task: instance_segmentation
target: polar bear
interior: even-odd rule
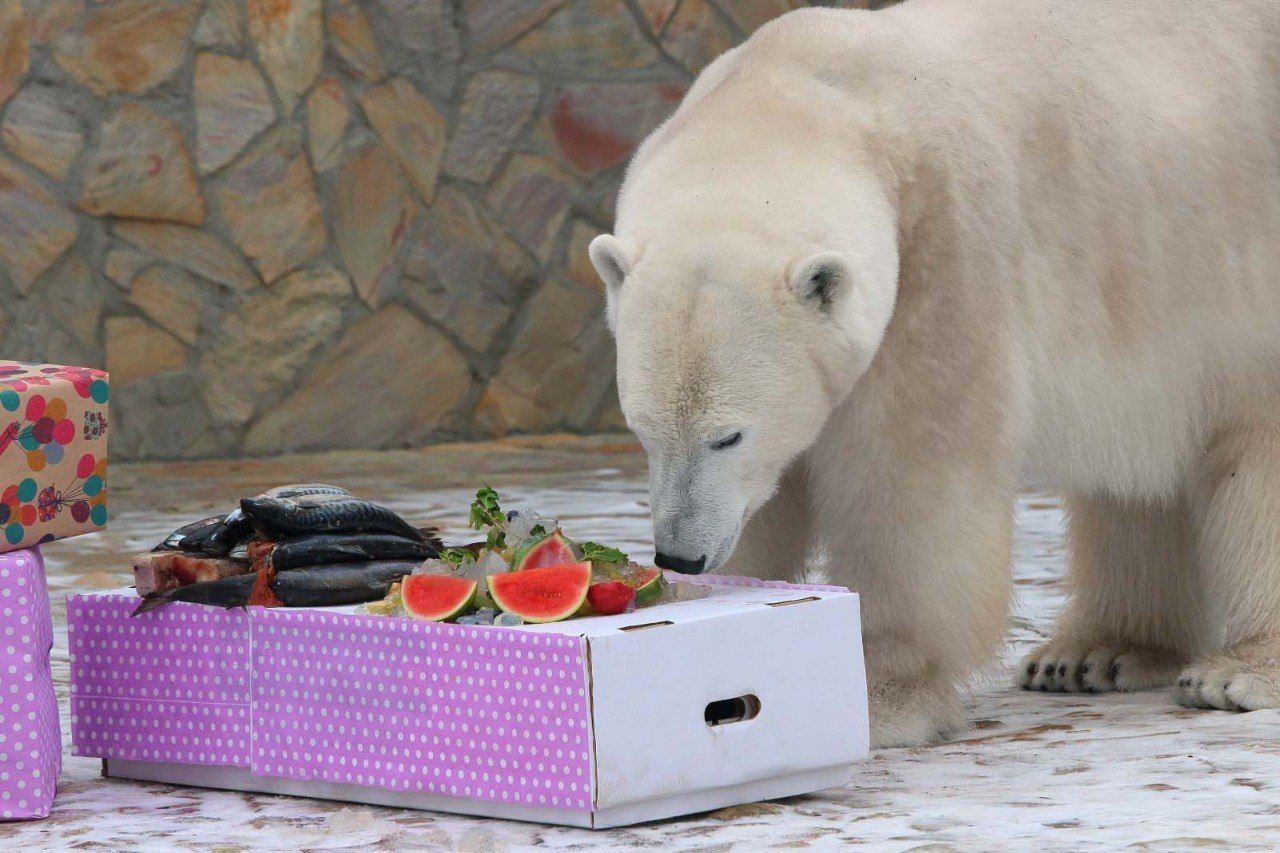
[[[1072,598],[1054,638],[1024,661],[1023,686],[1058,691],[1132,690],[1175,684],[1177,700],[1192,706],[1240,710],[1280,706],[1280,85],[1280,5],[1264,0],[1205,3],[1164,0],[911,0],[881,12],[806,10],[784,15],[706,68],[674,115],[637,149],[618,200],[615,234],[598,236],[588,252],[606,286],[622,411],[648,453],[657,561],[671,569],[788,577],[808,559],[824,559],[834,580],[861,592],[875,745],[916,745],[947,735],[963,720],[958,691],[991,656],[1003,638],[1010,594],[1012,500],[1025,475],[1067,495]]]

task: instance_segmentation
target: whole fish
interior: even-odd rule
[[[261,565],[266,565],[277,571],[289,570],[307,566],[376,560],[423,560],[439,556],[441,544],[438,539],[421,541],[384,533],[360,533],[356,534],[321,534],[274,543],[264,554],[260,547],[253,550]]]
[[[412,573],[421,563],[417,559],[345,563],[304,567],[278,573],[270,570],[184,586],[171,590],[152,593],[143,599],[132,614],[137,615],[176,601],[232,608],[251,605],[296,607],[331,606],[372,601],[385,597],[392,583]]]
[[[240,506],[226,516],[222,529],[212,534],[204,544],[207,553],[219,556],[225,556],[238,545],[245,541],[253,532],[253,526]],[[307,497],[319,500],[353,497],[349,491],[341,487],[327,484],[290,484],[272,488],[258,495],[257,498],[282,499],[292,499],[302,497]]]
[[[323,533],[386,533],[418,541],[423,541],[423,535],[398,515],[385,507],[361,499],[340,497],[330,500],[319,500],[314,497],[302,497],[295,499],[263,498],[243,499],[240,507],[260,534],[266,538],[276,540]]]
[[[226,515],[207,518],[182,527],[175,531],[153,550],[157,551],[178,550],[193,554],[217,557],[226,557],[252,534],[253,526],[240,507]],[[327,484],[292,484],[275,487],[262,493],[257,497],[276,498],[295,498],[305,496],[351,497],[351,493],[344,488]]]

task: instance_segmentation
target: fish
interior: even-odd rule
[[[306,566],[376,560],[416,559],[420,561],[439,556],[442,543],[434,537],[421,541],[385,533],[359,533],[355,534],[321,534],[275,543],[265,549],[257,545],[252,549],[259,566],[268,565],[277,572]]]
[[[220,524],[224,521],[224,516],[213,516],[182,526],[174,531],[152,549],[153,552],[181,550],[180,544],[183,540],[212,526]]]
[[[225,557],[252,535],[254,527],[241,508],[237,508],[227,515],[208,518],[180,528],[153,550],[179,550],[195,554],[218,557]],[[289,484],[275,487],[259,494],[258,498],[286,498],[311,497],[317,500],[353,497],[349,491],[341,487],[328,484]]]
[[[250,562],[211,557],[178,551],[147,552],[135,558],[133,564],[135,588],[141,597],[153,592],[169,590],[195,583],[249,573],[252,569]]]
[[[397,514],[383,506],[352,497],[337,497],[331,500],[317,500],[310,496],[293,499],[269,498],[254,498],[241,500],[241,508],[263,538],[277,540],[323,533],[385,533],[423,542],[423,535]]]
[[[318,607],[360,603],[384,598],[393,583],[412,573],[422,562],[417,560],[381,560],[302,567],[277,573],[269,569],[258,573],[229,577],[151,593],[142,600],[132,614],[136,616],[173,602],[185,602],[230,608],[250,606]]]

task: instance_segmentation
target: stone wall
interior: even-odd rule
[[[108,0],[0,0],[0,356],[106,367],[113,373],[113,452],[116,458],[197,457],[337,447],[383,447],[521,431],[614,429],[620,425],[598,283],[585,258],[585,246],[611,219],[615,191],[630,149],[675,106],[698,69],[759,25],[800,0]]]

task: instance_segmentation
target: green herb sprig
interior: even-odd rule
[[[473,529],[479,531],[488,529],[486,545],[490,550],[501,550],[506,546],[504,528],[506,517],[500,506],[498,493],[490,487],[486,486],[477,491],[475,500],[471,504],[469,514],[469,526]]]
[[[597,562],[606,564],[627,563],[630,556],[618,549],[602,545],[594,542],[587,541],[580,543],[583,561]]]
[[[465,562],[474,558],[470,551],[463,548],[449,548],[443,550],[440,554],[439,559],[448,563],[455,567],[461,566]]]

